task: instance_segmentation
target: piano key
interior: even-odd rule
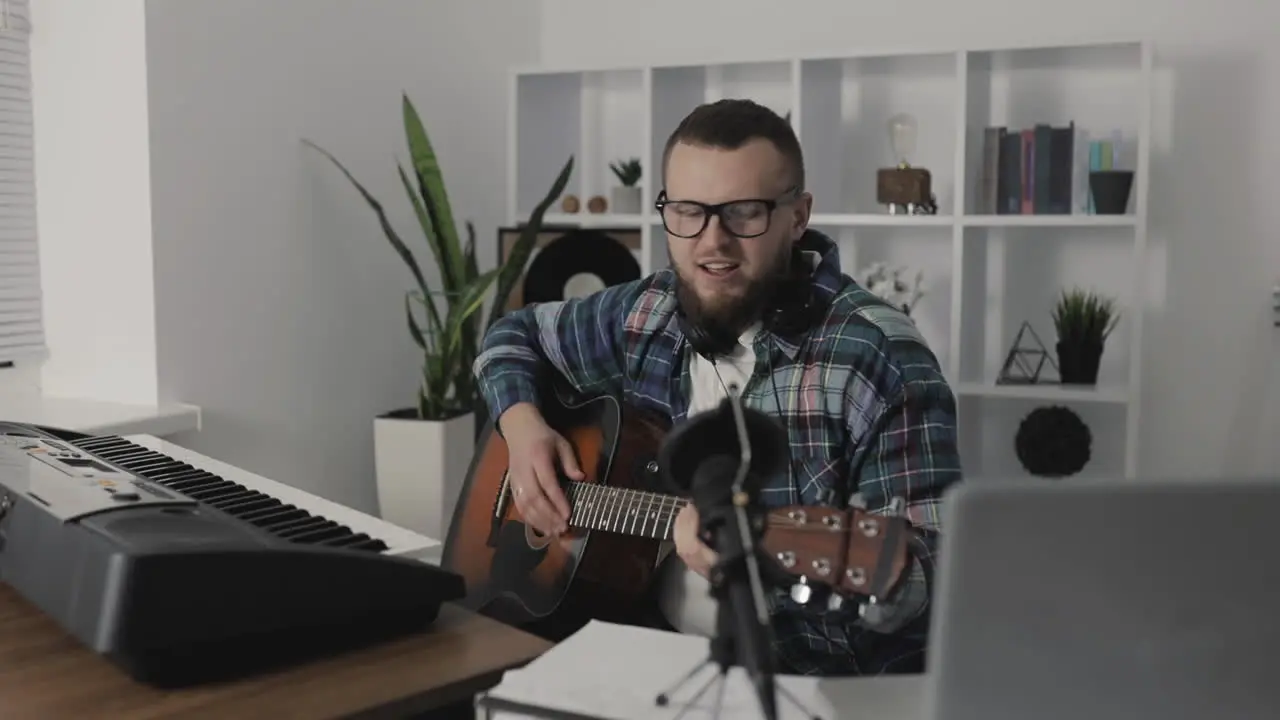
[[[332,521],[326,521],[325,526],[321,528],[312,530],[298,535],[293,538],[296,541],[311,544],[320,544],[322,541],[347,537],[352,537],[355,535],[344,527]]]
[[[86,439],[74,443],[80,448],[124,469],[258,527],[279,537],[300,543],[357,549],[438,562],[441,543],[357,511],[189,450],[152,436],[132,435],[125,437],[111,436]]]

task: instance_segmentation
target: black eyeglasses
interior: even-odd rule
[[[799,188],[793,186],[774,199],[744,199],[715,204],[710,204],[689,200],[668,200],[665,189],[660,193],[655,205],[667,232],[679,238],[694,238],[701,234],[706,228],[712,215],[718,216],[722,227],[736,238],[748,239],[761,236],[770,230],[773,213],[780,205],[794,200]]]

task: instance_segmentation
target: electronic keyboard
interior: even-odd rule
[[[433,565],[440,543],[344,507],[147,436],[94,436],[24,424],[0,422],[0,578],[84,645],[110,660],[138,681],[162,687],[176,687],[241,676],[425,629],[435,620],[442,603],[465,596],[462,577]]]

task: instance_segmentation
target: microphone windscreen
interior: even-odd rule
[[[698,465],[692,477],[690,495],[694,505],[704,517],[709,509],[730,506],[733,493],[733,484],[740,462],[737,456],[726,454],[716,454],[705,457]]]
[[[741,454],[738,431],[731,400],[725,399],[717,408],[692,416],[666,436],[660,447],[658,461],[671,492],[686,497],[693,492],[694,476],[703,460],[714,455],[730,455],[736,463]],[[752,457],[750,470],[746,481],[747,491],[753,493],[760,482],[783,469],[790,452],[785,431],[776,419],[757,410],[743,407],[743,411]]]

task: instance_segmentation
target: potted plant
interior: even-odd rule
[[[387,521],[432,538],[444,538],[474,450],[474,410],[481,403],[472,368],[485,330],[499,317],[531,254],[546,210],[563,191],[572,172],[573,158],[569,158],[544,199],[536,206],[505,264],[481,273],[477,267],[474,226],[466,222],[466,243],[462,244],[436,154],[420,117],[407,95],[402,98],[403,125],[410,157],[410,173],[398,162],[399,175],[427,245],[440,269],[440,289],[430,288],[413,251],[392,226],[382,206],[333,155],[313,142],[303,141],[329,159],[342,172],[373,211],[387,240],[409,269],[416,286],[403,299],[409,334],[423,356],[422,376],[413,405],[388,412],[374,419],[375,469],[380,514]],[[495,291],[488,322],[481,326],[481,308],[491,291]]]
[[[1119,316],[1114,299],[1105,297],[1093,292],[1080,289],[1074,289],[1069,291],[1063,291],[1052,311],[1052,316],[1058,338],[1056,349],[1060,379],[1063,384],[1096,385],[1100,363],[1106,340],[1117,324]]]
[[[914,308],[924,295],[922,271],[918,271],[909,283],[905,278],[909,270],[902,266],[891,266],[883,262],[875,262],[863,269],[857,276],[857,282],[864,288],[910,316]]]
[[[642,167],[639,158],[632,158],[628,160],[619,160],[610,164],[610,168],[621,184],[611,189],[611,206],[616,214],[639,214],[641,206],[641,189],[637,184],[642,176]]]

